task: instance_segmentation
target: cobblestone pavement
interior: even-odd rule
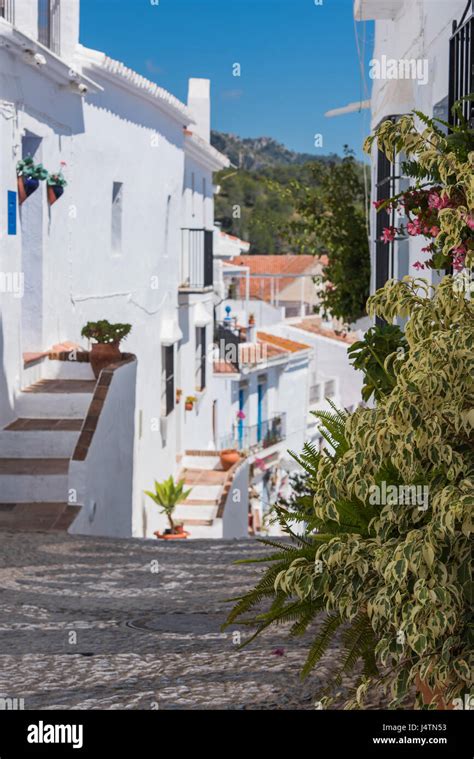
[[[1,532],[0,539],[0,697],[23,698],[25,709],[290,709],[313,709],[318,688],[326,682],[331,663],[338,657],[338,649],[329,651],[313,674],[302,684],[298,676],[312,636],[289,642],[283,629],[270,631],[241,651],[234,642],[239,626],[222,634],[220,627],[230,606],[225,600],[251,587],[261,570],[255,565],[235,565],[235,560],[267,552],[257,541],[188,541],[170,542],[79,537],[62,534]]]

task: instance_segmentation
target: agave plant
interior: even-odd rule
[[[171,475],[169,478],[160,483],[155,480],[155,492],[149,491],[144,491],[157,505],[161,507],[161,511],[166,514],[172,532],[174,532],[176,527],[173,517],[173,513],[178,503],[184,501],[191,494],[191,489],[184,490],[185,480],[180,480],[176,483]]]

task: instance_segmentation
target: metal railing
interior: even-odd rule
[[[451,126],[459,125],[459,117],[452,114],[451,109],[454,103],[464,97],[473,93],[474,89],[474,0],[469,0],[463,15],[459,23],[454,20],[450,42],[449,71],[449,119]],[[474,123],[474,103],[470,101],[463,101],[461,108],[462,114],[472,127]]]
[[[223,438],[220,443],[220,449],[231,448],[235,448],[239,450],[246,450],[252,452],[268,448],[282,441],[286,438],[286,414],[282,413],[274,416],[267,420],[263,420],[255,425],[247,425],[243,424],[243,420],[234,424],[231,433]]]
[[[182,228],[182,235],[181,259],[180,282],[180,287],[186,289],[200,289],[212,287],[213,283],[213,230],[200,229]]]
[[[224,322],[216,323],[215,336],[215,341],[218,347],[219,355],[220,358],[229,362],[238,370],[240,366],[239,353],[239,347],[241,343],[245,342],[245,336],[240,329]]]

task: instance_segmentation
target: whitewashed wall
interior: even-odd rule
[[[460,20],[466,6],[466,0],[405,0],[400,6],[400,11],[394,20],[376,20],[375,25],[375,43],[372,58],[380,60],[384,54],[387,58],[428,60],[427,84],[423,84],[410,80],[376,79],[372,81],[372,106],[371,129],[375,127],[388,116],[407,113],[416,108],[432,117],[435,106],[439,109],[438,115],[446,119],[447,111],[449,65],[449,42],[453,20]],[[410,237],[408,241],[401,244],[408,246],[408,266],[399,266],[400,256],[395,254],[395,278],[406,275],[421,276],[413,266],[414,262],[426,260],[426,254],[420,251],[428,243],[420,238]],[[376,148],[374,147],[372,158],[372,199],[375,199],[376,167]],[[440,278],[436,272],[426,269],[420,274],[430,281],[436,282]],[[371,229],[375,230],[376,211],[371,209]],[[375,290],[375,267],[373,263],[371,291]],[[376,253],[372,244],[372,261]]]

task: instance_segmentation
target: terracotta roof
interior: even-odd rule
[[[262,341],[280,349],[281,350],[293,353],[305,350],[309,350],[312,348],[305,344],[271,334],[261,332],[257,332],[257,338]]]
[[[333,329],[329,329],[321,326],[321,319],[318,317],[309,317],[298,323],[293,323],[292,326],[299,329],[348,344],[352,344],[359,339],[356,334],[345,332],[337,332]]]
[[[275,290],[281,291],[296,280],[291,275],[297,275],[314,271],[321,266],[327,265],[328,261],[326,256],[317,257],[310,255],[301,255],[289,254],[285,255],[242,255],[233,257],[230,261],[230,265],[248,266],[251,275],[265,274],[282,275],[277,279],[252,276],[250,280],[250,298],[269,301],[271,299],[272,281],[277,283]],[[239,280],[241,298],[245,293],[245,278]]]

